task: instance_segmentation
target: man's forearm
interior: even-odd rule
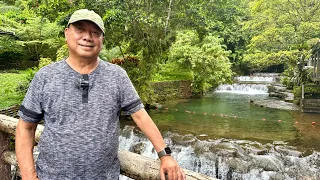
[[[157,152],[161,151],[166,145],[165,144],[163,140],[163,138],[157,127],[152,120],[148,114],[148,113],[143,109],[139,111],[132,116],[135,122],[141,130],[147,137],[152,143]]]
[[[19,122],[16,131],[16,141],[15,145],[16,153],[20,170],[21,174],[23,180],[26,179],[26,180],[37,179],[37,174],[35,168],[33,155],[33,151],[35,135],[35,128],[37,127],[26,128],[23,123]]]

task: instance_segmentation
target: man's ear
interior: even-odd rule
[[[67,40],[68,32],[68,28],[65,28],[64,30],[65,40]]]
[[[104,36],[102,38],[102,45],[100,50],[104,49],[103,48]]]

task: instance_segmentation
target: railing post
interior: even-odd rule
[[[11,165],[7,163],[1,158],[0,159],[0,174],[1,180],[11,180]],[[0,156],[2,156],[3,152],[7,150],[9,150],[9,135],[1,131],[0,132]]]

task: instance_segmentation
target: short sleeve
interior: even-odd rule
[[[120,76],[121,78],[119,86],[120,92],[120,103],[122,110],[123,111],[125,115],[130,115],[144,108],[144,106],[137,92],[127,74],[125,71],[126,70],[121,69]]]
[[[18,112],[18,114],[22,120],[23,120],[30,123],[37,123],[43,119],[44,113],[41,106],[42,98],[42,91],[43,83],[40,79],[40,76],[37,72],[35,76],[31,82],[27,92],[22,103]]]

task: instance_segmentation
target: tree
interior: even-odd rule
[[[0,40],[4,46],[3,50],[0,53],[2,54],[1,57],[8,61],[12,60],[17,63],[30,61],[39,61],[40,58],[43,57],[55,59],[57,49],[63,44],[63,40],[59,37],[59,33],[64,29],[55,23],[51,23],[48,19],[37,16],[33,10],[28,8],[28,1],[21,1],[20,8],[13,8],[0,14],[2,23],[1,24],[1,30],[11,31],[15,33],[14,38],[11,37],[10,41],[6,41],[8,37],[6,38],[1,38]],[[10,56],[17,54],[17,52],[19,56]]]
[[[287,67],[295,67],[301,56],[307,56],[308,51],[317,40],[320,34],[318,30],[320,26],[320,1],[308,0],[303,1],[297,0],[255,0],[249,2],[250,8],[250,18],[246,23],[244,30],[253,32],[250,43],[244,57],[243,61],[249,64],[253,71],[260,71],[272,65],[279,65],[283,64]]]
[[[190,71],[193,75],[193,92],[199,95],[205,94],[209,89],[213,87],[217,87],[219,84],[231,82],[232,71],[231,70],[231,64],[227,58],[231,51],[225,51],[225,46],[221,45],[223,39],[214,36],[209,34],[200,41],[199,35],[194,31],[186,30],[178,32],[176,42],[172,46],[170,50],[170,61],[177,61],[186,71]]]

